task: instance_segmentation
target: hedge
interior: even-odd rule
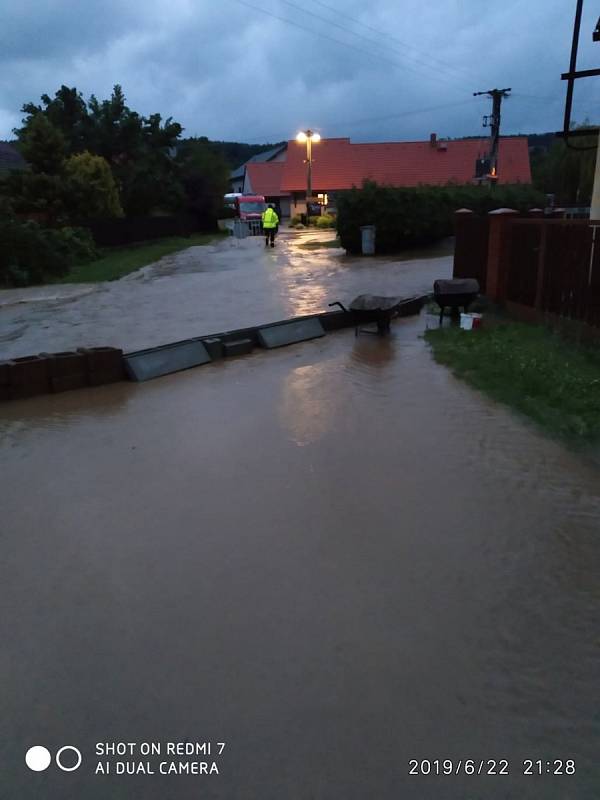
[[[370,224],[376,225],[376,249],[378,253],[389,253],[398,252],[409,246],[427,244],[453,234],[453,213],[464,206],[481,215],[496,208],[509,207],[521,211],[545,204],[545,196],[528,184],[496,186],[492,189],[482,186],[457,186],[402,188],[381,186],[367,180],[361,188],[337,193],[337,228],[342,247],[351,253],[357,254],[361,252],[361,239],[360,226]]]
[[[69,227],[59,228],[46,228],[34,221],[21,221],[13,217],[0,220],[0,285],[9,286],[23,286],[41,282],[52,277],[59,277],[65,274],[76,264],[81,264],[98,256],[89,230]]]

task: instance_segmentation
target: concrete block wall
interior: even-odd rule
[[[60,392],[86,386],[96,386],[125,379],[122,349],[110,347],[98,348],[82,348],[76,351],[53,353],[46,353],[11,359],[0,363],[0,401],[18,400],[43,394]]]

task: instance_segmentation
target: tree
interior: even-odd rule
[[[532,153],[531,163],[533,183],[535,187],[546,193],[556,194],[556,204],[586,206],[590,204],[593,186],[596,152],[595,147],[598,137],[591,135],[571,139],[572,148],[562,139],[556,139],[548,150],[537,150]],[[581,128],[589,127],[586,122]]]
[[[62,176],[26,170],[12,172],[3,182],[0,186],[0,190],[9,201],[16,212],[28,214],[52,223],[66,221],[64,182]]]
[[[69,88],[63,84],[52,99],[45,93],[41,98],[43,106],[28,103],[23,106],[22,111],[30,117],[40,113],[44,114],[51,124],[62,133],[66,143],[68,154],[80,152],[86,149],[90,131],[90,120],[85,100],[75,87]]]
[[[169,118],[163,122],[160,113],[144,117],[128,107],[121,86],[116,84],[109,99],[100,102],[93,94],[87,104],[77,89],[62,85],[53,98],[43,94],[41,105],[25,104],[22,110],[27,115],[22,128],[14,131],[22,142],[34,118],[41,116],[61,134],[65,143],[64,155],[75,155],[85,151],[103,157],[109,164],[121,193],[121,201],[127,214],[145,214],[157,211],[167,211],[179,208],[183,200],[183,189],[172,157],[182,130],[181,125]]]
[[[215,145],[203,137],[199,139],[188,139],[179,149],[177,160],[181,172],[186,200],[185,204],[186,210],[197,218],[199,226],[204,229],[214,228],[219,211],[223,205],[223,199],[228,187],[229,167]]]
[[[65,158],[66,150],[66,143],[62,134],[48,119],[43,113],[37,112],[29,118],[24,127],[19,131],[20,151],[35,173],[45,173],[54,176],[60,172]]]
[[[103,158],[85,151],[82,153],[73,155],[66,161],[64,170],[66,195],[65,202],[73,217],[81,219],[99,217],[106,217],[123,216],[118,190],[108,162]]]

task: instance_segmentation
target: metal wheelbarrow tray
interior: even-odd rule
[[[398,296],[389,297],[364,294],[355,298],[348,309],[339,301],[329,304],[329,306],[339,306],[345,313],[352,315],[355,326],[355,335],[359,334],[361,324],[376,323],[377,331],[363,331],[369,333],[376,333],[381,336],[389,333],[391,319],[401,316],[407,316],[419,313],[425,303],[426,296],[416,296],[405,298]]]

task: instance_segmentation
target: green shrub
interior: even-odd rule
[[[64,165],[65,193],[65,203],[73,219],[84,219],[118,217],[123,217],[123,212],[120,202],[118,189],[109,164],[103,157],[86,151],[73,155],[67,159]]]
[[[428,244],[453,233],[453,213],[461,207],[467,207],[476,213],[483,214],[498,207],[508,207],[523,211],[544,204],[544,197],[530,185],[496,186],[491,191],[488,187],[450,185],[442,187],[397,188],[381,186],[367,180],[361,189],[356,188],[337,194],[337,227],[342,247],[352,253],[361,253],[361,239],[360,226],[370,224],[376,224],[376,248],[379,253],[397,252],[410,246]]]
[[[295,227],[300,224],[302,224],[302,219],[301,215],[295,215],[291,217],[289,224],[290,227]]]
[[[316,218],[316,227],[321,229],[336,228],[336,219],[330,215],[325,214]]]
[[[72,266],[91,260],[98,255],[89,230],[80,228],[46,228],[33,221],[22,221],[10,216],[0,221],[0,285],[16,285],[21,286],[42,282],[50,278],[59,277],[66,274]]]

